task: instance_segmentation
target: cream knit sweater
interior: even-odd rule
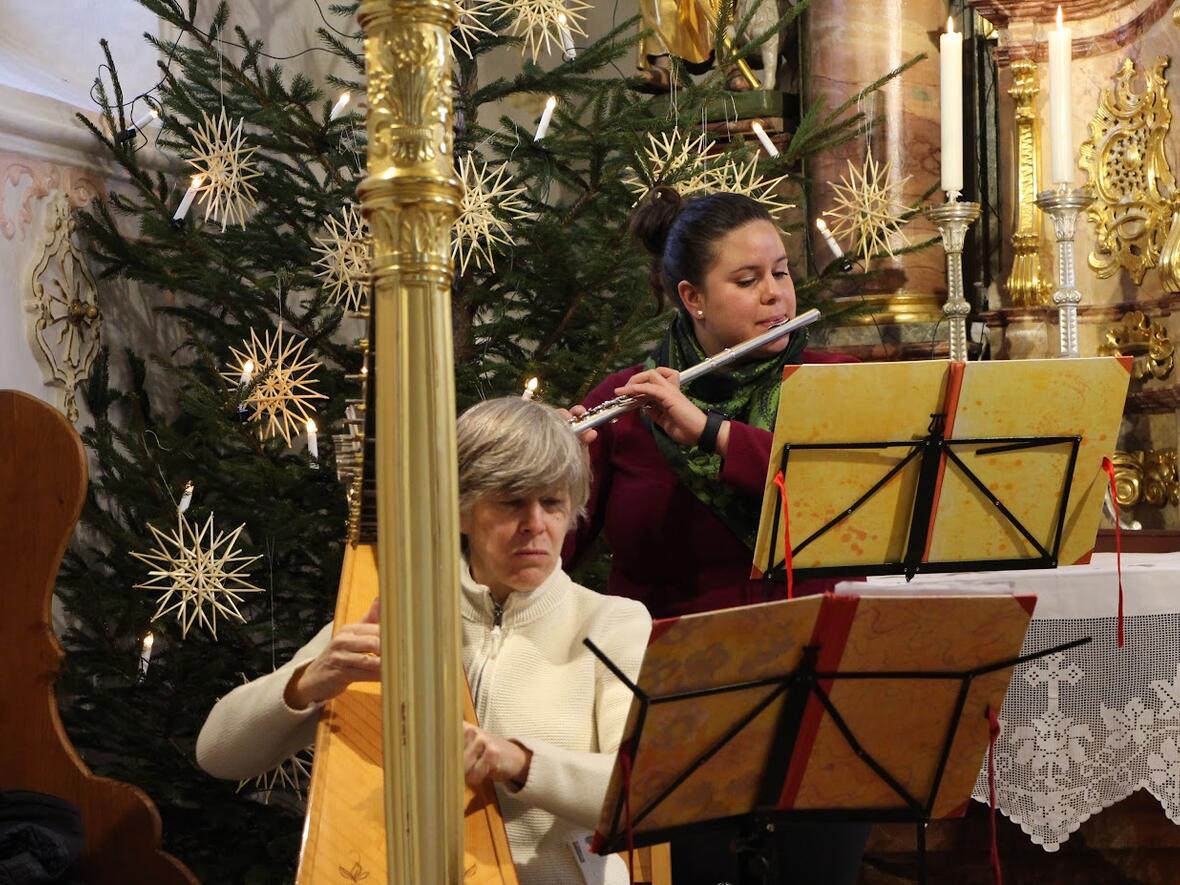
[[[631,700],[630,692],[581,643],[588,636],[632,679],[637,678],[652,624],[641,603],[598,594],[576,584],[559,567],[534,591],[509,595],[497,626],[489,588],[474,582],[465,563],[461,567],[462,656],[482,729],[518,741],[533,753],[527,782],[520,791],[498,790],[513,857],[522,885],[577,885],[584,880],[595,885],[621,885],[629,880],[621,858],[591,856],[580,872],[569,843],[596,827]],[[332,632],[328,624],[281,669],[232,691],[216,704],[198,738],[196,759],[211,775],[229,778],[253,777],[272,768],[313,741],[318,707],[296,712],[285,705],[282,694],[294,670],[326,647]]]

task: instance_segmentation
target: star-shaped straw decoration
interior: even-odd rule
[[[193,133],[197,143],[189,163],[202,178],[197,194],[205,208],[205,219],[213,218],[224,231],[229,221],[244,227],[248,209],[256,205],[255,194],[257,189],[249,182],[263,174],[249,161],[258,147],[245,147],[242,129],[243,121],[239,119],[236,126],[231,125],[223,107],[217,117],[212,119],[203,111],[203,121]]]
[[[199,529],[189,522],[185,514],[178,511],[176,532],[162,532],[152,525],[147,525],[157,541],[156,550],[146,554],[131,552],[133,556],[152,567],[147,581],[134,585],[136,589],[162,590],[153,621],[175,612],[184,638],[195,623],[204,626],[216,640],[217,615],[243,622],[244,618],[236,606],[244,593],[263,592],[261,588],[249,582],[245,568],[262,557],[242,555],[235,547],[245,524],[228,533],[214,530],[212,513]]]
[[[314,238],[317,246],[312,248],[322,256],[314,263],[322,268],[316,275],[325,281],[323,287],[332,301],[348,310],[359,311],[366,306],[369,281],[371,240],[360,212],[354,204],[345,204],[339,219],[330,216],[326,221],[327,235]]]
[[[588,36],[580,23],[584,18],[584,12],[590,8],[590,4],[581,0],[492,0],[488,7],[514,14],[511,30],[514,35],[522,38],[522,54],[530,51],[535,63],[542,49],[547,53],[552,53],[554,46],[560,55],[562,49],[560,28],[565,27],[572,33]]]
[[[468,153],[460,159],[459,170],[465,186],[459,216],[454,226],[452,253],[462,275],[472,262],[494,268],[493,250],[498,246],[511,246],[514,242],[509,232],[512,220],[523,220],[533,217],[520,197],[527,190],[523,187],[514,187],[506,164],[491,169],[486,163],[478,163],[472,154]]]
[[[835,208],[823,213],[832,219],[832,232],[837,238],[851,237],[854,251],[866,259],[881,254],[893,257],[895,249],[907,247],[909,240],[901,230],[906,210],[899,195],[909,176],[893,182],[891,163],[877,164],[871,152],[867,152],[862,168],[858,169],[848,160],[848,175],[832,185],[835,195]]]
[[[259,433],[263,438],[281,436],[289,446],[292,437],[305,429],[307,420],[314,416],[308,405],[312,400],[328,398],[314,389],[315,380],[312,376],[320,364],[314,360],[302,358],[302,351],[307,339],[284,338],[284,329],[281,322],[273,336],[268,329],[264,341],[260,341],[255,331],[251,328],[251,340],[244,343],[244,350],[230,349],[237,362],[231,365],[231,371],[221,373],[223,378],[236,385],[245,376],[256,382],[244,400],[243,406],[253,410],[255,419],[259,422]]]

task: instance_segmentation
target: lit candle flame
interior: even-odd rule
[[[948,17],[947,28],[947,34],[953,34],[954,32],[953,21],[953,17]]]
[[[1057,28],[1059,31],[1063,29],[1063,11],[1061,6],[1059,5],[1057,9],[1056,20]]]

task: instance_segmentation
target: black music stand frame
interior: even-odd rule
[[[911,508],[910,529],[906,550],[900,562],[802,568],[792,570],[796,579],[830,576],[873,576],[903,574],[909,580],[919,573],[944,573],[1011,569],[1056,568],[1081,439],[1078,435],[945,439],[945,413],[933,413],[926,437],[911,440],[844,443],[787,444],[783,448],[779,467],[785,477],[791,451],[877,450],[902,447],[911,450],[850,506],[791,549],[792,558],[856,511],[916,458],[920,458],[919,475]],[[952,464],[986,497],[1004,519],[1036,550],[1038,555],[1015,559],[923,562],[934,508],[939,469],[944,454],[949,468]],[[1037,539],[956,454],[955,448],[991,443],[990,447],[978,450],[977,455],[997,454],[1069,443],[1071,447],[1065,472],[1061,498],[1052,529],[1052,540],[1044,543]],[[765,581],[782,580],[786,564],[767,562],[762,576]],[[778,539],[781,527],[782,496],[780,491],[771,526],[771,539]],[[767,558],[772,557],[776,545],[772,542]]]
[[[787,674],[715,687],[649,696],[588,638],[583,640],[587,648],[630,690],[641,706],[628,750],[633,756],[641,744],[648,709],[654,705],[687,701],[706,696],[774,686],[774,690],[739,717],[722,736],[700,754],[657,795],[631,817],[632,828],[644,819],[684,782],[781,696],[786,698],[779,716],[771,756],[766,762],[758,808],[745,814],[645,832],[632,841],[637,845],[648,845],[729,825],[753,824],[750,829],[756,834],[779,821],[898,823],[911,823],[915,827],[919,883],[926,883],[926,830],[974,678],[1087,644],[1093,638],[1085,637],[1055,647],[967,669],[951,671],[862,671],[826,672],[815,669],[820,646],[805,646],[800,664]],[[939,680],[960,682],[957,698],[942,745],[929,795],[921,798],[911,795],[892,774],[859,743],[821,682],[867,679]],[[775,806],[789,767],[808,701],[814,695],[851,749],[907,807],[898,810],[857,809],[782,811]],[[611,828],[599,848],[600,854],[627,850],[627,833],[623,829],[627,786],[623,789],[611,813]],[[765,853],[766,876],[761,881],[740,879],[736,885],[769,885],[779,881],[780,861],[772,845]]]

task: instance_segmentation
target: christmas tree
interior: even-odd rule
[[[107,153],[126,170],[131,186],[83,212],[80,224],[103,276],[136,279],[161,293],[152,307],[160,323],[179,331],[183,346],[164,354],[117,353],[104,356],[85,393],[95,422],[85,435],[94,468],[81,528],[63,566],[58,591],[70,620],[60,689],[68,732],[96,771],[143,786],[163,812],[165,846],[211,883],[290,881],[297,853],[306,762],[298,759],[256,783],[240,785],[211,779],[193,761],[194,738],[214,701],[236,685],[275,668],[332,616],[348,509],[333,438],[349,425],[349,400],[360,394],[361,357],[351,345],[364,334],[366,236],[354,200],[364,170],[363,61],[352,7],[332,7],[318,37],[353,74],[319,83],[285,72],[258,41],[232,23],[227,2],[208,15],[170,0],[139,0],[179,34],[173,43],[146,37],[162,58],[159,87],[139,96],[124,95],[112,51],[95,89],[106,125],[91,128]],[[717,70],[679,88],[673,101],[640,95],[617,69],[638,40],[636,20],[627,20],[563,60],[544,55],[545,36],[561,47],[555,20],[532,25],[513,0],[492,0],[469,7],[455,38],[456,174],[465,181],[465,205],[455,233],[454,330],[458,403],[518,391],[531,376],[554,404],[572,403],[609,371],[638,360],[668,320],[648,293],[647,261],[626,234],[633,204],[657,182],[683,191],[741,189],[773,204],[784,230],[798,225],[806,190],[802,166],[808,154],[856,136],[865,124],[853,98],[840,108],[809,108],[779,157],[769,157],[755,140],[700,121],[725,102],[722,72],[735,59],[719,40]],[[541,137],[498,111],[517,96],[555,97],[549,131]],[[519,75],[482,81],[479,61],[503,46],[524,48]],[[154,171],[142,160],[146,138],[177,161],[175,173]],[[739,50],[745,56],[802,10],[802,4]],[[804,307],[826,284],[814,278],[796,280]],[[149,107],[161,124],[158,133],[138,123]],[[127,384],[112,384],[111,360],[122,364]],[[250,833],[250,850],[224,851]]]

